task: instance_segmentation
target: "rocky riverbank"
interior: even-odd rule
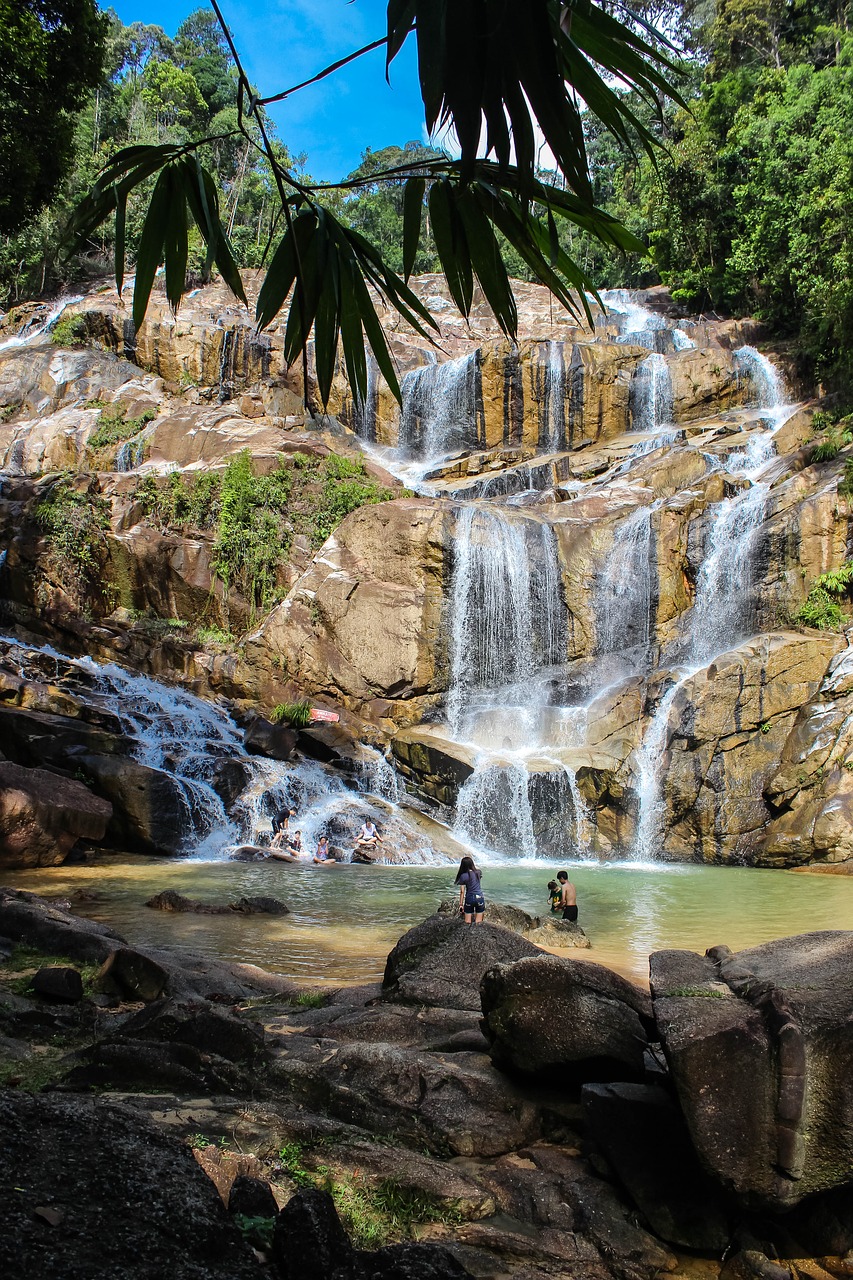
[[[177,952],[132,949],[114,932],[32,894],[0,890],[0,1046],[4,1132],[0,1258],[8,1275],[88,1280],[168,1274],[188,1280],[243,1277],[433,1280],[465,1275],[536,1280],[569,1275],[604,1280],[650,1280],[656,1275],[812,1280],[849,1275],[853,1248],[853,968],[853,933],[806,934],[739,953],[662,952],[651,957],[651,995],[589,960],[558,960],[503,924],[469,929],[449,915],[434,915],[399,940],[379,986],[316,994],[246,965],[224,965]]]

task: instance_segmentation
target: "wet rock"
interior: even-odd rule
[[[41,769],[29,769],[3,760],[0,764],[0,868],[60,865],[64,862],[74,844],[80,839],[99,840],[105,835],[113,807],[81,783]]]
[[[256,896],[242,897],[228,906],[231,911],[248,915],[257,914],[278,915],[289,914],[290,910],[286,904],[273,896]]]
[[[160,1000],[142,1010],[122,1026],[121,1035],[128,1038],[179,1043],[189,1045],[204,1053],[210,1053],[234,1062],[256,1063],[267,1059],[269,1055],[265,1048],[263,1033],[256,1024],[238,1018],[226,1010],[200,1002],[184,1004],[169,1000]]]
[[[167,912],[182,913],[215,914],[227,914],[229,907],[219,907],[189,899],[174,890],[164,890],[146,901],[145,905],[150,908]]]
[[[588,948],[592,945],[578,922],[563,921],[558,915],[534,916],[511,904],[500,903],[489,900],[487,910],[489,924],[499,925],[520,934],[538,947],[553,948]],[[458,898],[442,900],[438,909],[438,915],[454,918],[458,917]]]
[[[714,948],[703,958],[686,952],[657,952],[650,960],[655,1015],[672,1075],[694,1145],[705,1168],[745,1204],[779,1211],[790,1208],[814,1193],[853,1183],[853,1119],[849,1081],[853,1068],[853,933],[835,931],[800,935],[733,954],[726,948]]]
[[[781,1263],[772,1261],[764,1254],[756,1250],[743,1250],[727,1259],[720,1271],[720,1280],[793,1280],[794,1274],[790,1268]]]
[[[262,861],[269,856],[269,849],[260,846],[248,845],[241,845],[234,850],[229,856],[229,860],[244,862],[255,862]]]
[[[32,989],[34,993],[49,1000],[73,1003],[83,999],[83,983],[79,971],[73,968],[61,966],[51,966],[39,969],[32,979]]]
[[[165,969],[149,956],[128,947],[120,947],[107,958],[93,981],[95,989],[109,994],[116,992],[126,998],[148,1002],[158,1000],[165,990],[169,975]]]
[[[635,1084],[590,1084],[583,1087],[582,1098],[590,1137],[604,1152],[611,1167],[656,1234],[670,1244],[699,1251],[724,1252],[731,1238],[731,1223],[719,1189],[700,1166],[681,1115],[670,1094],[660,1087]]]
[[[128,1109],[95,1099],[1,1091],[0,1123],[5,1137],[0,1147],[0,1183],[25,1189],[6,1198],[0,1245],[0,1271],[10,1277],[39,1276],[46,1280],[147,1280],[154,1274],[181,1280],[261,1280],[266,1275],[226,1212],[214,1187],[195,1163],[186,1146]],[[36,1206],[51,1206],[64,1214],[63,1223],[51,1228],[33,1216]]]
[[[388,956],[383,981],[385,999],[449,1008],[478,1010],[480,1006],[480,982],[485,972],[494,965],[540,954],[534,946],[509,930],[489,924],[467,925],[459,918],[446,917],[436,914],[407,932]]]
[[[118,845],[146,853],[173,854],[180,852],[182,847],[186,807],[184,794],[172,774],[123,757],[83,755],[80,759],[81,766],[94,778],[98,788],[108,796],[113,806],[113,814],[108,834]]]
[[[244,735],[244,746],[250,753],[264,755],[282,762],[291,759],[298,737],[297,733],[286,724],[273,724],[259,716],[249,726]]]
[[[484,975],[481,987],[484,1033],[491,1042],[492,1061],[502,1068],[537,1076],[588,1081],[632,1078],[642,1079],[643,1055],[653,1028],[650,999],[641,989],[603,966],[540,954],[490,968]]]

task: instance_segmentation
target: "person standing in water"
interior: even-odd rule
[[[561,901],[562,895],[560,886],[557,881],[553,880],[548,882],[550,912],[556,914],[562,910]]]
[[[575,886],[569,880],[567,872],[561,870],[557,875],[557,879],[560,884],[560,905],[562,909],[562,919],[572,922],[576,922],[578,918],[578,910]]]
[[[466,924],[482,925],[485,908],[485,902],[481,888],[481,873],[470,856],[464,856],[461,860],[455,883],[459,886],[460,892],[459,905]]]

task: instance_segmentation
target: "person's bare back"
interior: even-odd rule
[[[560,885],[560,905],[562,909],[562,918],[571,922],[577,921],[578,916],[577,899],[575,886],[570,882],[566,872],[562,871],[557,874],[557,879]]]

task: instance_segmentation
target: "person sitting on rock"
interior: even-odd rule
[[[553,880],[548,882],[550,909],[551,913],[558,913],[562,910],[561,901],[562,895],[560,886],[557,881]]]
[[[288,851],[296,857],[302,857],[302,843],[300,830],[295,830],[292,835],[288,838]]]
[[[371,819],[366,819],[362,825],[356,840],[356,844],[353,854],[354,861],[369,862],[373,861],[371,853],[382,840],[375,825]]]
[[[328,836],[324,834],[319,837],[313,861],[317,863],[325,862],[329,860],[329,847]]]
[[[560,898],[560,905],[562,909],[562,919],[571,922],[578,922],[578,911],[575,886],[569,880],[567,872],[561,870],[556,876],[561,885]]]

